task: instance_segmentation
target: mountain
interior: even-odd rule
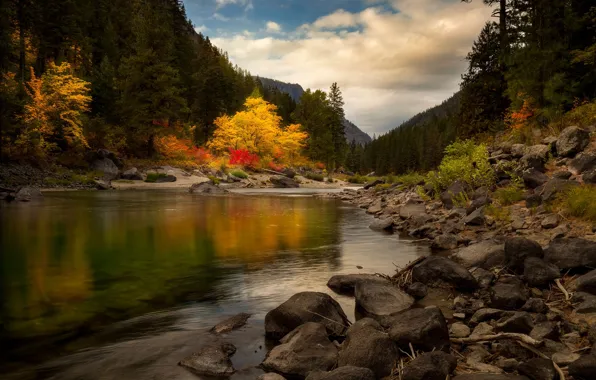
[[[303,87],[299,84],[291,84],[268,78],[258,77],[262,82],[264,87],[273,87],[290,95],[294,101],[299,102],[300,99],[304,91]],[[344,127],[346,139],[349,142],[354,141],[359,144],[364,145],[372,141],[371,137],[347,119],[344,119]]]

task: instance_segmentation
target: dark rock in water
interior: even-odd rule
[[[204,347],[197,352],[179,362],[179,365],[187,368],[198,375],[217,376],[230,376],[235,372],[230,357],[236,352],[236,348],[231,343],[218,343]]]
[[[556,265],[548,263],[537,257],[528,257],[524,262],[524,277],[526,282],[532,287],[541,287],[548,286],[551,282],[560,277],[560,273],[559,269]]]
[[[568,180],[572,175],[572,173],[568,171],[564,170],[560,170],[562,171],[557,171],[552,174],[553,178],[561,179],[564,180]]]
[[[553,365],[552,361],[548,359],[539,358],[535,358],[527,361],[519,365],[517,369],[520,374],[528,377],[532,380],[557,380],[559,376]]]
[[[549,178],[547,175],[536,169],[532,168],[533,169],[527,169],[522,173],[522,177],[526,186],[531,189],[534,189],[548,182]]]
[[[497,327],[499,331],[515,333],[519,333],[528,334],[533,329],[534,325],[533,319],[531,314],[527,312],[515,312],[512,316],[505,318],[497,323]]]
[[[380,184],[384,184],[385,182],[385,181],[380,179],[376,179],[376,180],[366,183],[363,187],[363,189],[367,190],[376,186]]]
[[[579,183],[576,181],[553,178],[546,183],[542,186],[536,189],[536,193],[540,194],[544,203],[555,199],[557,195],[568,190],[569,188],[579,186]]]
[[[535,257],[542,258],[544,254],[541,246],[537,242],[521,237],[512,237],[514,238],[509,238],[505,241],[504,254],[505,254],[506,266],[519,272],[523,271],[526,258],[531,257]]]
[[[351,326],[347,331],[347,336],[342,345],[338,360],[338,367],[350,365],[358,367],[368,368],[373,371],[377,378],[381,378],[390,375],[395,363],[399,357],[399,351],[395,342],[385,333],[380,325],[376,321],[366,318],[358,321]]]
[[[327,294],[318,292],[302,292],[294,295],[281,305],[267,313],[265,319],[265,326],[266,336],[273,339],[280,339],[299,326],[308,322],[317,322],[326,327],[328,335],[335,336],[343,336],[349,324],[349,320],[337,302]]]
[[[576,380],[591,380],[596,379],[596,354],[589,354],[580,357],[580,358],[569,365],[568,370],[570,375]]]
[[[456,376],[451,379],[454,380],[530,380],[527,376],[513,375],[500,374],[482,373],[472,373],[470,374],[465,374]]]
[[[211,331],[218,334],[225,333],[229,332],[233,330],[241,327],[245,325],[248,319],[250,318],[251,314],[243,313],[238,314],[224,320],[213,327]]]
[[[454,204],[454,199],[461,197],[466,193],[466,186],[462,181],[457,181],[450,185],[446,191],[441,194],[440,198],[445,208],[449,209],[453,208]]]
[[[411,309],[387,318],[383,321],[384,327],[388,328],[390,337],[395,341],[402,350],[410,351],[409,344],[411,343],[415,350],[431,351],[434,349],[444,351],[448,351],[450,347],[450,343],[448,327],[442,312],[436,307],[422,309]]]
[[[376,282],[380,283],[389,284],[389,280],[379,276],[372,274],[349,274],[345,275],[335,275],[330,278],[327,284],[329,288],[340,294],[353,295],[355,290],[356,285],[362,282]]]
[[[535,325],[529,335],[533,338],[541,341],[547,339],[558,339],[559,335],[558,326],[557,328],[557,323],[550,321],[544,321],[546,322],[541,322]]]
[[[569,168],[572,173],[577,175],[582,173],[596,168],[596,153],[592,152],[585,152],[577,155],[574,159],[569,162]]]
[[[577,290],[589,293],[596,295],[596,270],[593,270],[582,276],[577,279]]]
[[[173,174],[169,174],[167,175],[158,177],[155,181],[155,183],[169,183],[176,182],[177,179],[176,176],[172,175]]]
[[[108,158],[102,158],[96,160],[92,162],[91,166],[93,170],[99,171],[103,172],[105,180],[110,180],[117,179],[119,175],[119,170],[112,160]]]
[[[527,290],[521,280],[515,277],[505,277],[507,278],[502,278],[495,284],[491,290],[491,306],[498,309],[507,310],[516,310],[523,306],[528,299]]]
[[[455,253],[453,254],[452,258],[467,268],[476,267],[480,267],[487,269],[503,264],[504,260],[504,246],[502,243],[498,243],[491,240],[484,240],[479,243],[470,245],[460,249]]]
[[[336,369],[330,372],[312,371],[305,380],[375,380],[375,375],[370,369],[366,368],[357,367],[351,366],[344,366]]]
[[[299,186],[298,181],[297,183],[294,179],[284,176],[273,176],[269,179],[272,184],[273,184],[275,188],[298,188]]]
[[[545,251],[544,254],[544,261],[555,264],[559,269],[564,270],[579,268],[592,268],[596,267],[596,242],[591,241],[579,238],[563,238],[553,240]]]
[[[281,339],[281,344],[273,348],[267,355],[261,366],[266,370],[276,372],[290,378],[294,377],[305,378],[312,370],[327,371],[333,368],[336,364],[338,355],[336,346],[328,339],[327,329],[321,324],[312,322],[308,322],[299,326]]]
[[[138,171],[136,167],[134,167],[130,169],[123,172],[121,176],[122,179],[131,180],[138,180],[142,181],[145,180],[144,176]]]
[[[410,308],[414,304],[414,299],[409,295],[390,283],[368,282],[364,281],[357,284],[355,288],[356,313],[363,317],[370,317],[376,319],[391,315]]]
[[[428,294],[428,290],[427,286],[422,283],[418,282],[414,282],[407,287],[406,292],[413,297],[418,300],[424,298]]]
[[[375,219],[369,226],[370,229],[378,231],[389,230],[391,230],[393,226],[393,222],[392,218],[386,218],[382,219]]]
[[[561,157],[572,157],[586,148],[590,141],[590,136],[589,132],[576,126],[571,126],[563,130],[556,141],[556,148],[557,154]]]
[[[495,277],[493,273],[485,269],[481,268],[475,268],[471,270],[471,273],[476,280],[480,288],[483,289],[489,288],[494,280]]]
[[[261,375],[255,380],[286,380],[284,377],[278,374],[274,373],[267,373],[262,375]]]
[[[483,207],[482,207],[475,210],[467,216],[464,218],[464,222],[467,226],[468,225],[480,226],[485,224],[486,219],[484,215],[484,211]]]
[[[524,311],[536,313],[545,314],[548,312],[548,306],[547,306],[542,298],[531,298],[526,301],[526,303],[522,306],[521,310]]]
[[[110,181],[98,180],[95,181],[96,189],[99,190],[110,190],[112,186]]]
[[[435,351],[437,352],[424,353],[418,356],[404,368],[403,373],[401,378],[404,380],[445,380],[455,369],[457,365],[457,359],[451,355],[441,351]]]
[[[31,187],[21,187],[14,195],[13,194],[14,200],[22,202],[28,202],[32,200],[44,198],[39,188]]]
[[[196,183],[192,185],[189,189],[189,193],[202,194],[221,194],[228,193],[228,191],[216,185],[211,181]]]
[[[430,256],[414,267],[412,271],[412,277],[413,281],[421,282],[427,285],[436,285],[449,284],[461,290],[472,290],[477,289],[478,285],[475,279],[467,269],[451,260],[444,257],[436,256]]]
[[[431,245],[433,248],[441,250],[449,250],[457,248],[458,241],[457,240],[457,236],[453,234],[443,234],[436,237],[433,241]]]

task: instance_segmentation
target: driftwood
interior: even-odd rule
[[[407,264],[404,268],[398,270],[396,274],[392,277],[394,278],[398,278],[405,274],[407,272],[411,270],[415,266],[427,258],[425,257],[420,257],[416,259]]]
[[[534,347],[542,345],[542,341],[536,340],[527,335],[518,333],[498,333],[500,334],[478,336],[463,338],[450,338],[451,342],[456,343],[463,344],[474,343],[484,341],[490,341],[506,339],[511,339],[522,342],[529,345]]]
[[[266,172],[277,175],[286,176],[286,174],[276,171],[268,169],[261,169],[265,172]]]
[[[570,295],[569,294],[563,285],[561,284],[560,279],[556,279],[555,282],[560,291],[564,294],[565,298],[566,302],[567,301],[570,299]]]

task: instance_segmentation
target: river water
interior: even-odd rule
[[[427,249],[393,235],[374,232],[367,228],[373,218],[362,210],[334,200],[316,198],[299,189],[280,192],[255,190],[222,197],[193,195],[181,190],[48,192],[41,202],[3,204],[0,209],[0,343],[3,353],[0,359],[0,371],[6,379],[198,379],[176,363],[214,338],[207,330],[223,318],[242,312],[252,313],[247,326],[222,337],[239,348],[232,360],[238,372],[231,379],[254,379],[262,372],[256,368],[266,353],[263,322],[266,313],[299,291],[323,291],[336,298],[352,321],[355,303],[352,298],[336,295],[325,286],[330,276],[340,273],[394,273],[395,268],[427,253]]]

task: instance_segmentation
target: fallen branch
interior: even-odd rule
[[[410,270],[416,265],[426,259],[426,257],[420,257],[409,263],[402,269],[398,270],[396,274],[392,277],[396,278],[400,277],[402,274]]]
[[[450,338],[451,342],[456,343],[462,344],[475,343],[483,341],[490,341],[507,339],[511,339],[522,342],[531,346],[540,346],[543,342],[534,339],[527,335],[518,333],[498,333],[500,334],[478,336],[463,338]]]
[[[276,171],[267,169],[262,169],[263,171],[273,174],[284,176],[286,176],[286,174]]]
[[[565,300],[567,301],[570,299],[570,295],[569,294],[563,285],[561,284],[560,279],[556,279],[555,282],[557,286],[565,296]]]
[[[564,373],[557,363],[553,361],[553,360],[543,353],[539,351],[533,347],[522,342],[518,342],[518,344],[532,352],[538,356],[545,359],[551,360],[554,368],[558,372],[560,380],[565,380],[566,378]]]

